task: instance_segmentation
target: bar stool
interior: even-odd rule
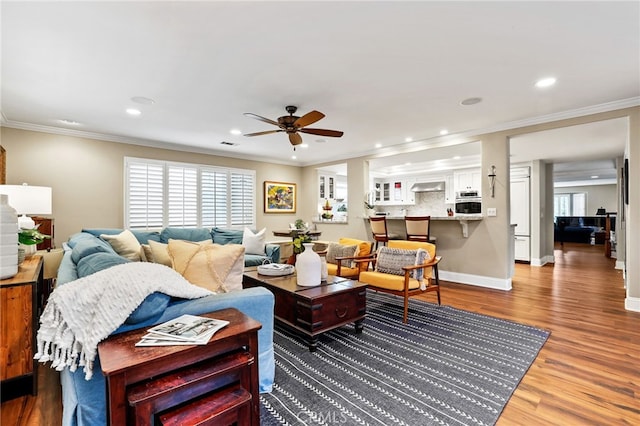
[[[371,216],[369,219],[374,241],[375,241],[375,249],[377,250],[379,242],[383,242],[384,246],[389,240],[400,239],[400,236],[396,234],[389,234],[387,229],[386,216],[382,215],[383,216]]]
[[[405,226],[407,238],[408,241],[415,241],[428,242],[434,244],[436,243],[436,237],[430,237],[430,216],[405,216]]]

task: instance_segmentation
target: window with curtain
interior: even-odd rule
[[[125,226],[130,229],[157,229],[169,226],[174,227],[219,227],[234,228],[255,227],[255,171],[194,164],[170,162],[126,157],[125,162]]]

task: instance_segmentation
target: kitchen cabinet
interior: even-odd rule
[[[455,194],[454,181],[453,174],[449,174],[444,176],[445,184],[445,204],[454,204],[455,202]]]
[[[515,260],[519,261],[530,262],[530,236],[520,236],[516,235],[515,238],[515,247],[514,245],[515,251],[514,256]]]
[[[511,205],[510,203],[511,211],[510,222],[515,225],[514,236],[515,234],[515,260],[530,262],[530,184],[528,168],[520,170],[511,169],[512,176],[520,176],[511,179],[510,183]]]
[[[404,205],[415,204],[415,194],[410,189],[411,185],[415,183],[415,179],[391,179],[387,180],[377,180],[375,183],[375,205]]]
[[[335,199],[336,175],[330,173],[322,172],[318,174],[319,200],[331,199]]]
[[[461,170],[457,170],[453,172],[454,188],[454,192],[467,191],[477,191],[479,196],[481,196],[482,178],[480,169],[463,169]]]

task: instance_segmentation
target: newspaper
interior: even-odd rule
[[[157,346],[180,345],[205,345],[217,331],[229,324],[228,321],[186,314],[151,328],[147,332],[135,346]]]

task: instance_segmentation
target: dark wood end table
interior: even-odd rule
[[[256,267],[245,269],[243,280],[243,287],[253,287],[262,286],[270,290],[275,296],[274,316],[278,322],[292,328],[306,337],[310,351],[316,351],[319,337],[323,332],[354,322],[356,333],[361,333],[363,329],[363,324],[366,314],[366,284],[340,277],[330,276],[326,282],[314,287],[302,287],[297,285],[295,273],[291,275],[276,277],[258,274]]]
[[[235,309],[223,309],[200,316],[230,321],[229,325],[215,333],[207,345],[177,346],[136,347],[135,343],[146,333],[149,327],[112,336],[99,344],[98,351],[103,372],[106,378],[108,420],[110,425],[139,424],[153,424],[157,420],[167,424],[197,424],[220,421],[259,426],[260,412],[258,381],[258,347],[257,332],[262,325]]]

